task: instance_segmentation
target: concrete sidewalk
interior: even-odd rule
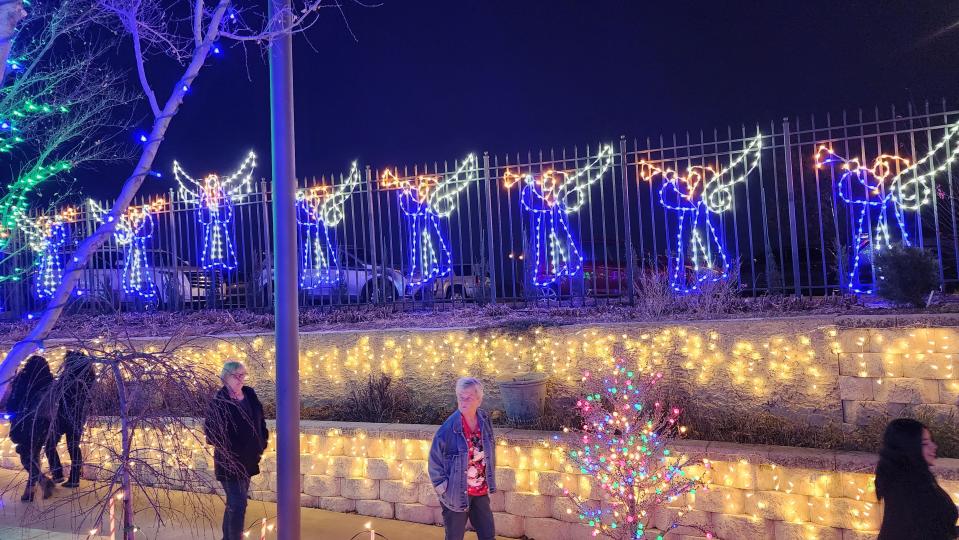
[[[90,536],[91,521],[83,522],[78,516],[84,506],[88,508],[93,498],[87,497],[70,499],[71,490],[57,486],[54,496],[46,501],[40,500],[38,489],[36,502],[24,503],[19,500],[25,481],[25,474],[0,469],[0,540],[106,540],[106,536]],[[164,524],[158,524],[151,510],[143,509],[145,501],[137,500],[137,526],[143,530],[135,535],[140,539],[185,540],[203,539],[220,540],[220,520],[223,510],[223,500],[213,495],[187,495],[174,491],[162,491],[164,506],[170,507],[163,515]],[[349,540],[356,536],[356,540],[369,540],[369,532],[363,527],[368,521],[381,536],[379,540],[442,540],[444,536],[441,527],[306,508],[302,508],[302,540]],[[265,517],[273,524],[277,506],[272,503],[250,500],[246,520],[251,529],[249,540],[260,539],[260,520]],[[467,540],[473,540],[477,537],[471,532],[466,535]],[[268,532],[267,539],[276,539],[275,532]],[[117,508],[118,528],[120,512]],[[90,483],[84,481],[84,488]]]

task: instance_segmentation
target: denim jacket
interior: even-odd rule
[[[467,511],[469,507],[469,500],[467,492],[468,446],[463,432],[462,415],[458,409],[440,427],[434,436],[429,454],[428,469],[430,478],[441,504],[450,510],[457,512]],[[487,413],[480,408],[477,414],[482,435],[483,447],[486,454],[486,481],[490,493],[496,492],[495,473],[495,447],[492,426]]]

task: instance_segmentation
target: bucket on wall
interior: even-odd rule
[[[532,423],[544,415],[547,381],[548,377],[545,373],[534,372],[532,373],[513,375],[500,378],[498,383],[501,393],[507,417],[511,420],[518,423]]]

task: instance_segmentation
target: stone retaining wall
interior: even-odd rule
[[[663,528],[672,522],[703,527],[725,540],[757,539],[782,540],[873,540],[881,520],[881,506],[876,502],[872,474],[877,458],[870,454],[685,441],[675,446],[677,452],[710,460],[708,488],[657,511],[649,525]],[[386,424],[351,424],[303,421],[301,468],[303,473],[301,502],[304,506],[430,524],[441,524],[441,511],[427,474],[426,461],[435,426]],[[496,473],[499,492],[491,496],[498,535],[515,538],[523,536],[536,540],[585,540],[593,538],[590,529],[581,525],[560,485],[583,494],[590,493],[590,482],[569,466],[550,433],[503,429],[496,432],[498,465]],[[252,498],[275,501],[275,455],[270,448],[262,464],[263,473],[253,479]],[[217,483],[212,482],[209,449],[196,449],[190,461],[190,473],[209,480],[201,485],[175,487],[208,490]],[[942,486],[959,501],[959,460],[941,459],[935,471]],[[686,540],[703,538],[696,529],[680,527],[666,536],[666,540]],[[3,467],[20,468],[8,440],[0,443]],[[97,468],[104,465],[94,450],[85,473],[91,479],[104,476]],[[680,515],[685,505],[692,504],[692,510]],[[107,439],[102,431],[91,436]]]
[[[667,385],[693,397],[696,405],[748,413],[764,412],[805,424],[865,425],[879,416],[894,415],[919,404],[942,418],[958,412],[959,380],[953,357],[959,344],[957,326],[938,326],[924,318],[922,326],[903,328],[918,321],[900,318],[875,317],[853,321],[818,316],[778,319],[725,320],[664,324],[628,323],[563,326],[516,331],[503,328],[326,332],[301,333],[301,396],[305,407],[345,398],[349,381],[362,381],[370,374],[387,373],[413,389],[418,400],[442,410],[454,408],[453,381],[466,373],[487,381],[485,406],[491,410],[503,408],[496,380],[500,375],[531,370],[550,373],[555,397],[575,396],[582,371],[610,364],[614,355],[629,360],[633,365],[664,372]],[[219,365],[225,358],[238,357],[251,364],[250,379],[265,402],[274,400],[274,351],[272,335],[241,335],[191,339],[177,350],[189,362]],[[172,346],[164,339],[138,339],[130,341],[147,350]],[[55,358],[64,350],[51,341],[47,353]],[[958,320],[946,319],[945,324],[959,324]]]

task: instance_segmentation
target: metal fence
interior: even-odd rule
[[[357,185],[341,203],[341,220],[322,230],[323,269],[307,268],[318,253],[301,250],[301,306],[327,306],[391,304],[407,307],[492,303],[561,305],[630,302],[643,293],[643,277],[665,273],[679,291],[695,290],[697,284],[721,278],[733,280],[743,294],[783,293],[809,295],[831,294],[875,282],[870,254],[881,243],[905,242],[930,249],[938,259],[942,284],[948,287],[959,282],[959,237],[957,233],[953,159],[959,148],[954,128],[959,113],[942,103],[933,107],[862,111],[671,136],[505,155],[477,155],[471,174],[462,174],[463,159],[387,169],[360,168]],[[205,227],[198,219],[197,204],[170,190],[164,207],[155,214],[153,233],[143,246],[156,298],[146,300],[123,290],[123,272],[131,263],[128,252],[113,239],[98,252],[80,280],[75,309],[272,309],[272,211],[268,181],[255,182],[252,192],[234,202],[232,219],[224,223],[237,254],[235,269],[202,269]],[[3,284],[3,306],[9,314],[25,315],[43,308],[33,286],[41,256],[20,240],[11,245],[22,247],[4,260],[6,274],[28,268],[22,280]],[[888,183],[929,153],[918,171],[937,170],[923,184],[931,196],[912,206]],[[69,239],[52,256],[65,261],[79,241],[97,227],[97,217],[85,203],[68,227]],[[576,173],[596,165],[599,155],[609,160],[601,175],[585,188],[569,188],[582,180]],[[301,187],[342,185],[350,178],[344,173],[302,180]],[[662,187],[671,181],[682,209],[670,202]],[[733,165],[726,178],[736,181],[718,190],[723,170]],[[862,167],[856,182],[848,181],[858,162]],[[755,149],[755,163],[742,157]]]

